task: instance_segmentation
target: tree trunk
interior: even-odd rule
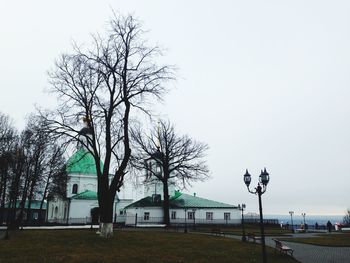
[[[25,203],[27,199],[27,192],[29,185],[30,167],[30,162],[27,167],[27,170],[25,176],[26,176],[25,179],[24,187],[22,193],[22,197],[19,206],[20,212],[18,218],[15,220],[17,220],[17,224],[23,224],[23,217],[25,209]],[[27,221],[28,219],[28,213],[27,215]]]
[[[43,217],[42,214],[43,205],[46,198],[47,193],[49,184],[50,176],[47,179],[47,183],[46,181],[44,192],[41,200],[39,214],[39,219],[38,217],[39,222],[43,222],[45,218],[47,221],[47,218]],[[47,209],[48,211],[48,206]]]
[[[169,210],[169,197],[168,182],[166,179],[163,183],[163,197],[164,201],[163,204],[164,222],[165,225],[168,226],[170,225]]]
[[[30,186],[30,190],[28,198],[27,216],[27,220],[29,223],[32,219],[31,214],[31,205],[34,193],[34,188],[36,184],[36,179],[34,178]]]
[[[101,222],[100,225],[100,235],[105,238],[109,238],[113,236],[113,223],[105,223]]]
[[[6,199],[7,182],[8,174],[7,167],[4,171],[2,179],[3,180],[2,185],[2,192],[0,193],[1,197],[0,212],[0,224],[2,224],[4,220],[5,201]]]
[[[100,236],[101,236],[105,238],[109,238],[113,236],[113,213],[114,195],[111,195],[109,190],[108,192],[108,190],[101,193],[101,202],[99,202],[100,208]]]

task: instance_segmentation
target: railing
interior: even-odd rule
[[[47,223],[52,224],[60,224],[77,225],[82,225],[91,224],[91,217],[86,217],[82,218],[77,218],[59,219],[51,219],[47,220]]]
[[[192,219],[184,218],[170,218],[170,224],[173,225],[189,226],[194,225],[237,225],[241,224],[241,219],[202,219],[196,218]],[[148,217],[132,215],[124,216],[125,220],[125,225],[129,226],[146,225],[150,225],[163,224],[164,222],[164,218],[162,217]]]
[[[244,222],[248,224],[258,224],[260,223],[260,219],[258,218],[244,218]],[[279,224],[279,220],[277,219],[263,219],[263,223],[266,224],[270,224],[274,225],[275,224]]]
[[[170,224],[176,226],[183,227],[187,226],[188,227],[199,225],[241,225],[241,219],[210,219],[196,218],[192,219],[186,218],[170,218]],[[164,217],[150,217],[131,215],[119,215],[114,218],[113,222],[120,225],[132,226],[143,225],[155,225],[164,224]],[[55,219],[50,219],[45,222],[35,222],[35,225],[75,225],[90,225],[92,222],[91,217],[85,217],[81,218]],[[260,220],[256,219],[248,218],[250,219],[244,219],[244,222],[248,224],[258,224]],[[271,224],[275,225],[279,223],[277,219],[264,219],[264,224]],[[283,228],[291,229],[291,225],[284,225]],[[29,225],[34,225],[33,223],[27,224],[23,222],[22,226]],[[301,227],[295,225],[294,230]],[[319,226],[319,229],[324,229],[324,226]],[[309,229],[312,229],[312,226],[309,226]]]

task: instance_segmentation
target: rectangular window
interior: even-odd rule
[[[171,214],[171,219],[176,219],[176,211],[172,211]]]
[[[145,212],[144,215],[144,220],[149,220],[150,213],[149,212]]]
[[[123,215],[124,213],[124,211],[122,210],[120,210],[120,215]]]
[[[230,220],[230,213],[224,213],[224,219],[226,220]]]
[[[194,218],[194,212],[188,212],[188,219],[193,220]]]
[[[206,220],[213,220],[213,212],[206,212]]]

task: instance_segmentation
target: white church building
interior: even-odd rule
[[[69,159],[66,166],[67,175],[66,196],[65,198],[54,197],[47,201],[47,221],[51,223],[74,224],[83,224],[98,223],[98,211],[97,180],[96,165],[93,156],[84,146],[80,145],[77,150]],[[175,184],[169,181],[170,209],[170,215],[171,223],[186,223],[192,221],[198,224],[219,224],[223,223],[230,224],[240,224],[240,211],[238,206],[227,204],[180,192],[175,190]],[[163,197],[163,186],[160,181],[153,179],[143,184],[144,192],[144,197],[135,202],[130,198],[124,198],[131,193],[123,189],[116,196],[113,208],[114,222],[137,226],[145,224],[159,223],[163,221],[163,211],[162,207]],[[89,129],[85,127],[80,131],[81,141],[90,134]],[[103,167],[102,161],[100,166]]]
[[[47,210],[47,221],[50,222],[72,224],[91,223],[91,220],[97,223],[98,219],[98,213],[93,211],[98,209],[97,186],[97,178],[95,161],[91,153],[81,147],[69,159],[66,166],[67,175],[66,198],[64,199],[55,197],[48,201]],[[119,199],[117,193],[114,205],[115,222],[117,215],[121,213],[126,205],[132,203],[133,199]],[[103,167],[102,161],[100,166]]]
[[[98,212],[97,184],[97,178],[95,161],[91,153],[90,153],[81,146],[69,159],[66,166],[67,174],[66,199],[55,197],[48,201],[47,208],[47,221],[52,223],[73,224],[90,224],[91,222],[98,223]],[[240,211],[238,206],[227,204],[180,192],[175,190],[174,184],[170,184],[169,188],[170,200],[170,219],[172,224],[194,223],[199,224],[240,224]],[[124,223],[130,226],[139,226],[147,224],[155,224],[163,222],[163,211],[162,207],[163,197],[163,191],[162,184],[158,181],[153,180],[143,185],[144,191],[144,197],[135,202],[130,198],[118,198],[126,194],[120,191],[116,196],[114,204],[114,222],[119,223]]]

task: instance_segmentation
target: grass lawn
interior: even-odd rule
[[[67,262],[71,263],[80,262],[88,263],[89,262],[143,262],[227,262],[236,263],[247,262],[261,262],[261,247],[259,244],[247,243],[228,238],[211,236],[198,234],[189,234],[151,230],[143,231],[116,230],[113,238],[109,239],[105,239],[98,236],[91,230],[22,230],[24,231],[10,232],[10,240],[0,240],[0,263],[6,262],[33,262],[37,263],[44,262]],[[288,263],[295,263],[296,261],[290,257],[277,253],[275,255],[273,248],[267,248],[269,263],[275,263],[279,262]]]
[[[280,240],[282,240],[301,243],[311,244],[324,246],[345,247],[350,247],[350,233],[334,233],[330,234],[320,234],[316,236],[312,237],[302,238],[284,238]]]

